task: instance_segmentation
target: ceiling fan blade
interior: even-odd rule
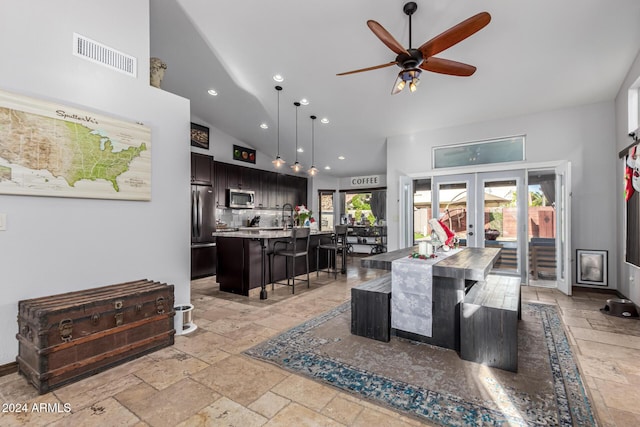
[[[418,50],[422,53],[424,58],[428,58],[439,53],[460,42],[488,25],[491,20],[490,14],[486,12],[481,12],[454,26],[421,45]]]
[[[406,49],[380,24],[373,20],[368,20],[367,23],[368,26],[377,37],[388,47],[397,54],[401,54],[403,53],[409,55]]]
[[[476,67],[471,65],[446,59],[433,57],[430,57],[420,65],[420,68],[429,71],[443,74],[459,76],[471,76],[476,71]]]
[[[392,61],[394,62],[391,62],[379,65],[351,71],[350,71],[337,74],[335,75],[340,76],[347,75],[362,72],[378,69],[388,67],[393,65],[397,65],[397,61]]]

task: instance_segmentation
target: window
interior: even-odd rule
[[[345,211],[347,218],[348,224],[355,225],[381,225],[386,216],[386,190],[376,190],[365,192],[347,192],[345,196]]]
[[[512,137],[478,142],[437,147],[433,147],[433,169],[453,167],[521,161],[525,159],[524,135]]]
[[[334,215],[333,198],[334,192],[331,190],[321,190],[318,192],[319,196],[319,204],[318,202],[319,210],[319,231],[332,231],[334,228]]]
[[[631,197],[626,202],[626,230],[625,261],[636,266],[640,267],[640,196],[637,191],[634,191]],[[625,155],[624,159],[626,164],[627,157]]]

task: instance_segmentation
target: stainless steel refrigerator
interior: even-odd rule
[[[216,238],[211,235],[215,230],[215,198],[213,186],[197,185],[191,185],[191,277],[192,279],[215,275],[217,257]]]

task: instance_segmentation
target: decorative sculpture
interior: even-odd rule
[[[161,83],[164,76],[165,71],[167,68],[167,64],[160,59],[153,56],[150,60],[150,84],[155,87],[160,88]]]

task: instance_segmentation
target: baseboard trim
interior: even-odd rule
[[[14,373],[18,372],[18,366],[17,362],[12,362],[4,365],[0,365],[0,377],[8,375]]]

